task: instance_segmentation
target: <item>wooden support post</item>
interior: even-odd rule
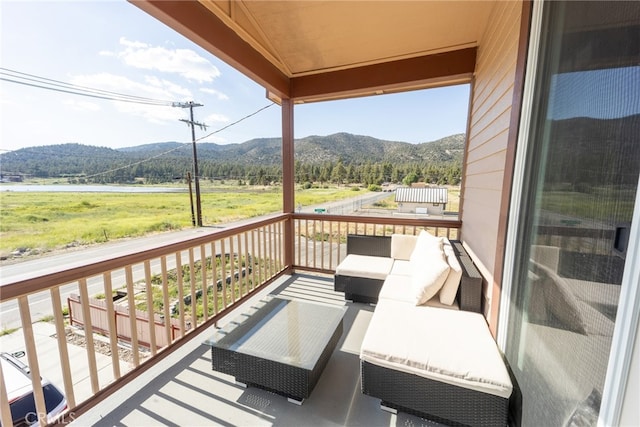
[[[282,99],[282,134],[283,198],[283,212],[287,214],[294,214],[295,185],[294,154],[294,113],[293,101],[290,99]],[[291,217],[285,222],[284,229],[284,264],[286,273],[291,273],[293,269],[294,241],[295,236],[293,219]]]

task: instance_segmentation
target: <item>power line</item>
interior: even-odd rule
[[[50,82],[58,86],[64,86],[76,89],[81,89],[90,91],[135,99],[143,101],[168,103],[170,101],[162,101],[150,98],[131,95],[121,94],[116,92],[93,88],[85,86],[68,83],[61,81],[26,73],[1,67],[0,68],[0,74],[13,73],[9,76],[14,77],[23,78],[29,80]],[[26,76],[32,79],[28,79],[21,76]]]
[[[174,102],[130,95],[82,86],[72,84],[51,79],[4,68],[0,67],[0,80],[32,87],[89,97],[108,100],[158,106],[173,106]]]
[[[272,107],[276,103],[271,103],[250,114],[245,116],[238,120],[229,124],[200,138],[196,139],[196,142],[198,142],[213,135],[218,133],[247,119],[255,115],[268,108]]]
[[[155,159],[166,155],[172,152],[184,148],[188,145],[183,145],[150,157],[124,166],[112,169],[91,175],[86,176],[86,178],[93,178],[99,176],[104,175],[126,169],[144,163],[148,162]]]

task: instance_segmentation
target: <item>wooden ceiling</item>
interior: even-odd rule
[[[290,98],[297,102],[303,102],[455,84],[469,81],[475,68],[475,54],[494,3],[486,1],[331,1],[200,0],[196,1],[132,0],[133,4],[139,7],[264,86],[272,99]]]

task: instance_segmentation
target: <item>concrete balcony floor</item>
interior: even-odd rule
[[[214,326],[200,333],[177,351],[80,417],[75,418],[73,425],[116,426],[296,426],[433,426],[438,424],[403,413],[393,414],[380,410],[380,400],[361,394],[360,383],[359,350],[374,307],[357,303],[346,303],[348,308],[344,318],[344,332],[318,383],[309,398],[301,406],[288,402],[285,397],[254,387],[243,388],[235,383],[234,378],[212,370],[210,348],[202,343],[214,333]],[[345,306],[344,295],[333,291],[333,277],[304,274],[284,277],[262,290],[256,298],[270,294]],[[222,326],[242,312],[242,306],[219,321],[218,325]]]

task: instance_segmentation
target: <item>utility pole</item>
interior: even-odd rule
[[[186,176],[188,184],[189,192],[190,203],[191,213],[192,225],[196,227],[196,220],[194,211],[193,196],[191,181],[191,173],[187,171],[187,176]]]
[[[197,226],[202,227],[202,215],[200,191],[196,144],[195,131],[195,126],[199,126],[202,130],[206,130],[206,126],[205,124],[194,121],[193,108],[203,106],[203,104],[198,104],[191,101],[186,103],[173,103],[171,106],[183,108],[189,108],[190,112],[190,120],[180,119],[180,120],[190,125],[192,133],[193,164],[193,169],[195,186],[196,202]]]

